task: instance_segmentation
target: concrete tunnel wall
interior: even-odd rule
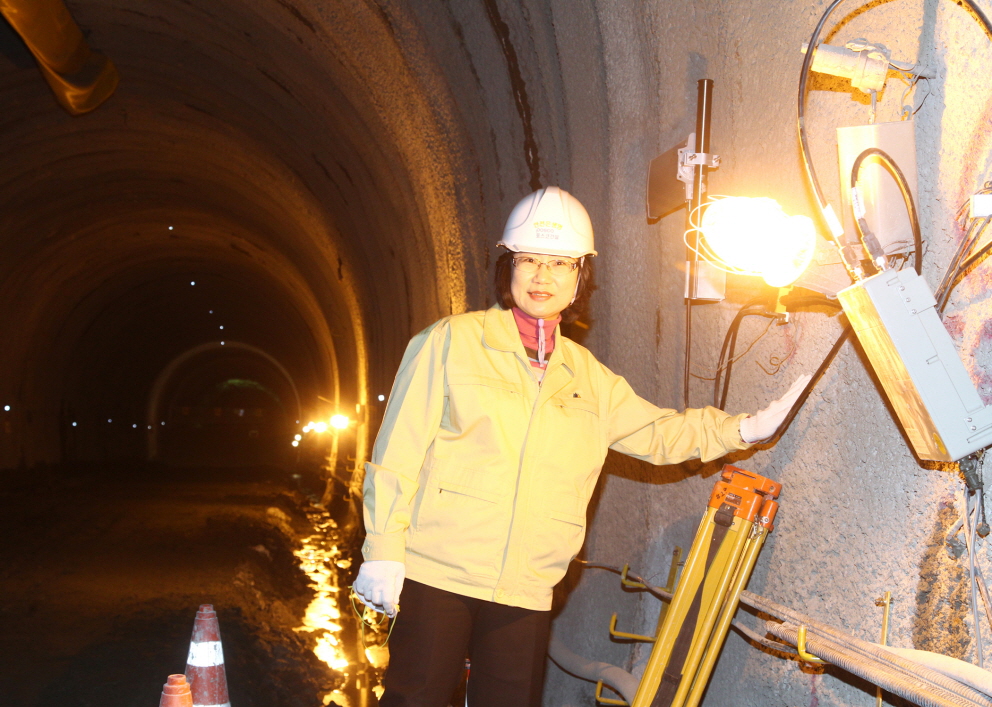
[[[74,381],[86,380],[120,406],[142,409],[155,376],[175,357],[215,336],[196,321],[188,280],[200,278],[239,321],[237,339],[264,349],[291,371],[306,408],[321,395],[347,406],[372,402],[369,429],[357,429],[359,458],[375,429],[375,395],[386,392],[407,338],[441,315],[487,306],[495,242],[508,209],[535,185],[559,183],[584,201],[596,227],[598,290],[584,343],[647,398],[663,406],[680,406],[683,334],[681,213],[649,225],[642,204],[648,162],[692,131],[697,78],[715,79],[713,149],[724,162],[711,176],[711,193],[775,196],[789,213],[813,214],[813,202],[803,179],[794,123],[800,49],[827,3],[502,0],[379,2],[211,2],[77,0],[67,4],[95,47],[112,57],[121,72],[121,87],[101,109],[74,120],[60,111],[37,72],[10,44],[0,70],[0,328],[0,403],[13,406],[1,421],[0,467],[59,460],[59,410]],[[894,596],[891,643],[974,658],[965,568],[943,550],[943,536],[962,512],[961,485],[953,470],[915,460],[857,346],[848,343],[780,444],[734,457],[739,465],[779,480],[785,488],[777,527],[759,559],[750,589],[867,638],[877,638],[882,613],[873,600],[888,589]],[[826,32],[833,45],[864,36],[931,68],[930,93],[915,117],[926,279],[935,287],[963,233],[953,220],[957,206],[988,179],[990,98],[985,78],[991,47],[974,17],[952,2],[893,0],[840,6]],[[720,464],[657,468],[611,454],[593,507],[584,557],[664,580],[672,545],[688,546]],[[731,634],[705,701],[712,705],[865,704],[875,690],[840,672],[805,669],[757,650]],[[817,365],[840,331],[840,319],[817,309],[769,330],[735,366],[728,410],[753,412]],[[608,615],[618,610],[621,630],[651,633],[659,607],[653,599],[621,591],[613,574],[576,572],[555,630],[576,653],[639,670],[648,651],[607,639]],[[808,118],[813,154],[829,199],[838,205],[834,128],[867,122],[867,98],[843,80],[812,79]],[[959,287],[948,310],[948,325],[986,403],[992,398],[988,368],[986,271],[983,265]],[[727,303],[694,308],[692,405],[711,403],[711,371],[728,321],[760,288],[752,279],[730,278]],[[546,705],[588,705],[592,687],[550,667]],[[879,121],[900,115],[902,89],[894,77],[879,101]],[[759,337],[767,322],[751,317],[742,328],[741,342]],[[110,340],[102,362],[93,330]],[[98,407],[81,392],[75,405]]]

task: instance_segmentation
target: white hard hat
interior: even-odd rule
[[[584,206],[573,196],[555,185],[538,190],[523,198],[513,209],[506,223],[502,238],[497,245],[514,252],[526,252],[579,258],[588,255],[595,256],[592,224]]]

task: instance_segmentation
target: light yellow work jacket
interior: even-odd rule
[[[366,539],[363,548],[364,559],[406,562],[406,577],[437,588],[480,599],[537,610],[550,609],[553,586],[559,582],[584,541],[587,506],[609,448],[657,464],[671,464],[694,458],[709,460],[748,446],[739,435],[740,418],[711,407],[680,412],[656,407],[637,396],[627,382],[598,362],[588,350],[555,332],[555,346],[541,384],[534,377],[511,311],[497,308],[444,318],[412,339],[401,362],[366,473],[364,488]]]

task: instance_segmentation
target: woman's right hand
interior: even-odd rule
[[[352,588],[358,598],[366,605],[376,610],[381,611],[392,617],[396,614],[405,577],[405,566],[402,562],[383,560],[376,561],[366,561],[361,565],[358,576],[355,581]]]

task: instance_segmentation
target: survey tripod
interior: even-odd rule
[[[745,588],[765,538],[771,530],[778,506],[776,499],[781,491],[781,484],[756,474],[727,464],[716,483],[667,610],[663,610],[655,637],[637,637],[612,631],[616,635],[652,641],[654,645],[631,707],[694,707],[699,704],[738,606],[741,591]],[[605,704],[628,704],[622,701],[601,698],[597,688],[597,700]],[[669,582],[674,581],[675,566]]]

